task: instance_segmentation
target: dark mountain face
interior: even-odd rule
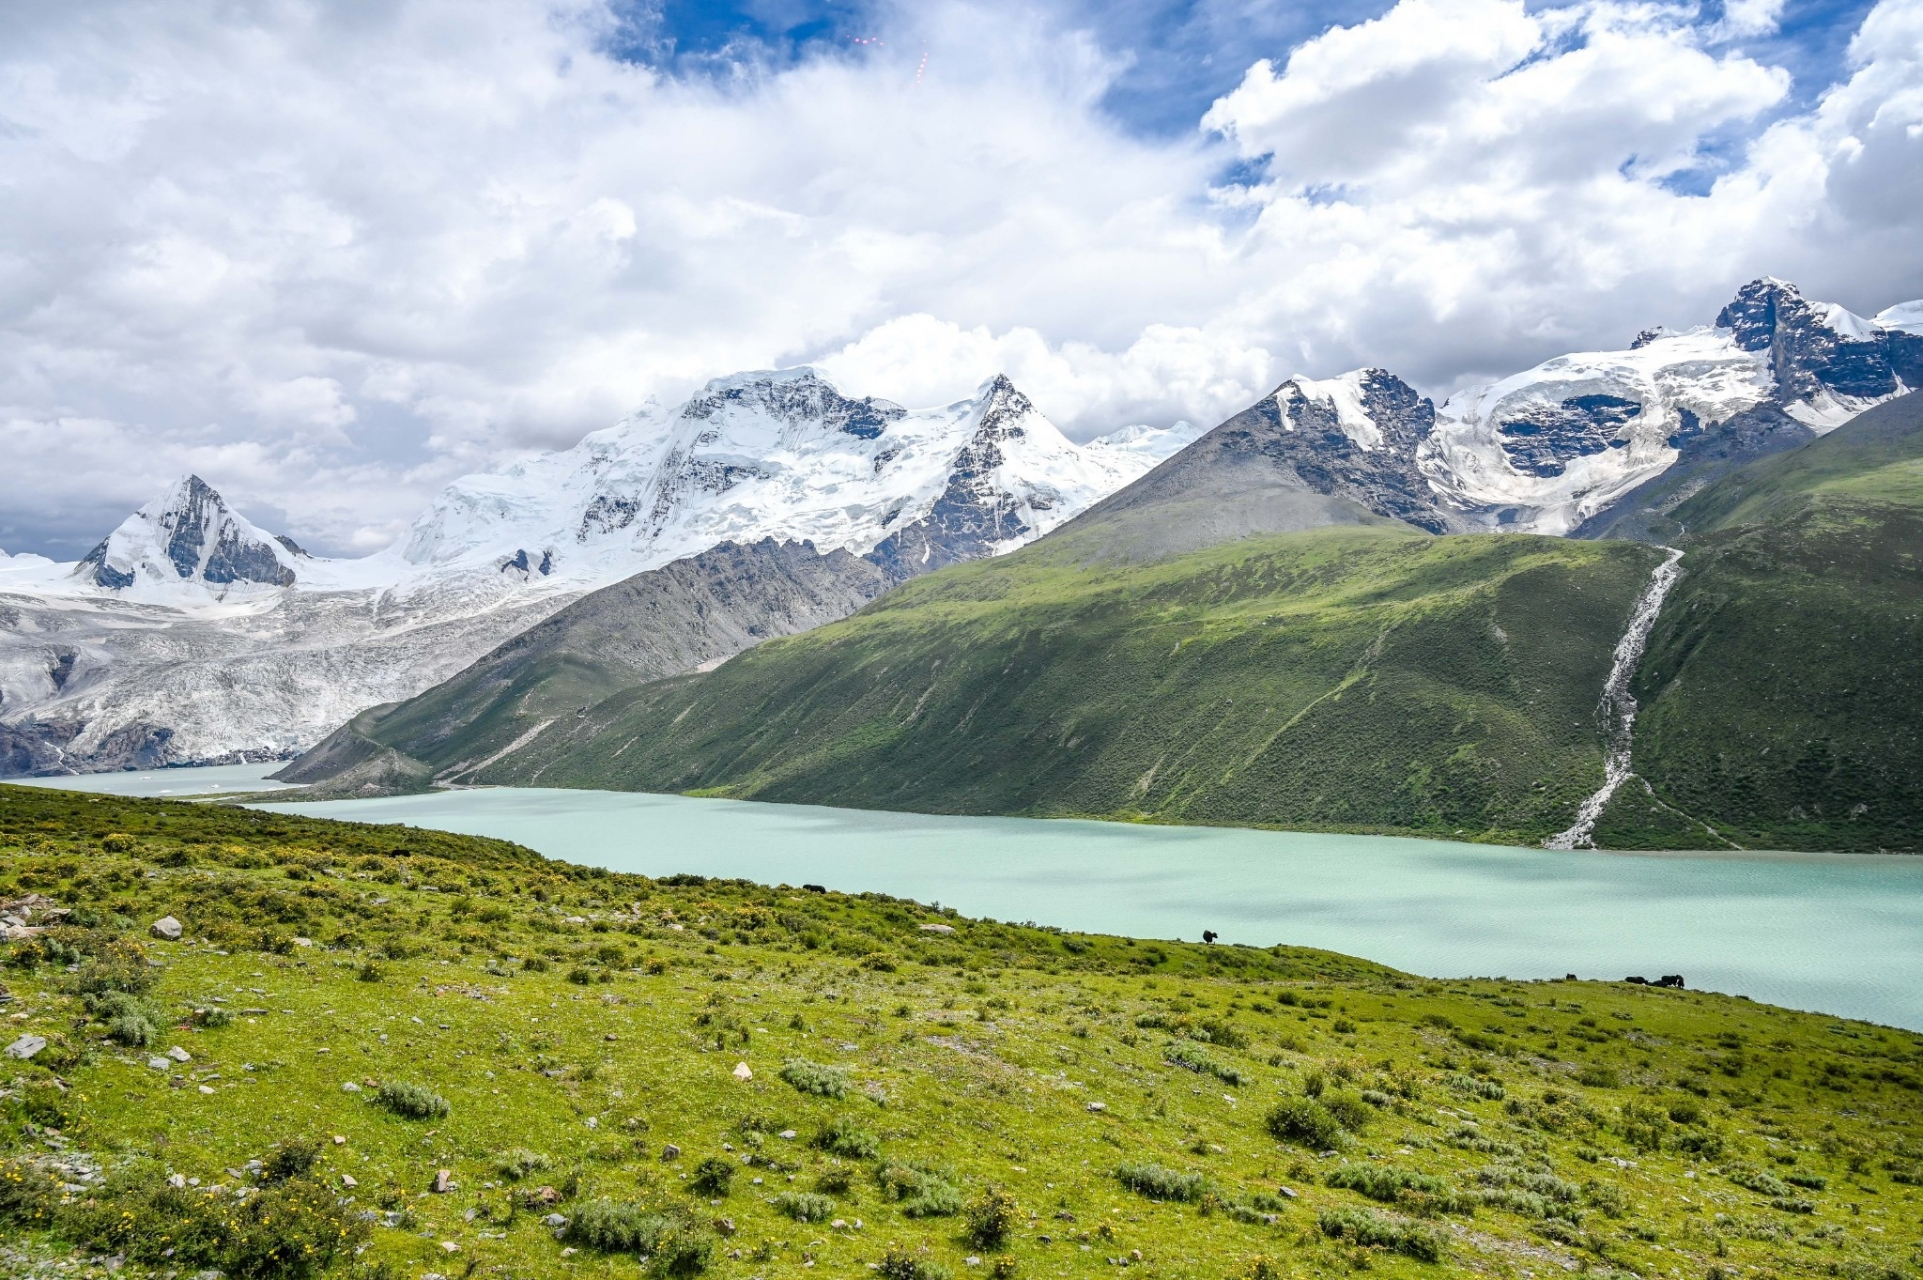
[[[1915,361],[1909,341],[1892,343],[1891,338],[1908,339],[1912,336],[1878,331],[1866,339],[1840,333],[1824,322],[1828,308],[1809,303],[1793,285],[1765,277],[1745,285],[1717,317],[1716,326],[1730,329],[1743,350],[1767,352],[1776,385],[1774,398],[1778,404],[1807,399],[1826,389],[1835,395],[1862,398],[1888,397],[1900,390],[1895,364]]]
[[[977,432],[957,456],[949,483],[926,516],[890,534],[865,557],[898,580],[990,554],[997,546],[1033,532],[1022,512],[1022,505],[995,482],[994,474],[1004,461],[1001,445],[1024,434],[1022,421],[1035,410],[1031,402],[1002,374],[989,385]]]

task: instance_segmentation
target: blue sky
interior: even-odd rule
[[[1238,83],[1247,67],[1330,27],[1378,17],[1391,6],[1379,0],[1320,0],[1316,3],[1268,3],[1227,0],[1066,0],[1047,6],[1064,25],[1083,26],[1096,33],[1104,47],[1128,57],[1132,64],[1105,97],[1103,106],[1130,129],[1148,133],[1190,132],[1211,102]],[[620,6],[628,26],[618,44],[625,55],[692,74],[747,59],[790,63],[831,49],[853,50],[857,39],[877,34],[879,5],[836,0],[667,0],[660,4],[631,3]],[[1842,75],[1847,42],[1874,0],[1787,0],[1777,32],[1744,42],[1759,56],[1789,69],[1797,80],[1792,105],[1803,104]],[[1721,3],[1701,5],[1702,22],[1712,24],[1723,16]]]
[[[329,553],[369,552],[389,543],[451,477],[573,442],[653,396],[672,399],[736,370],[815,362],[856,393],[940,404],[1005,371],[1073,438],[1140,422],[1217,421],[1289,377],[1384,366],[1438,398],[1571,350],[1614,349],[1647,324],[1705,324],[1744,280],[1773,273],[1865,315],[1923,294],[1923,0],[1591,0],[1548,8],[1518,0],[1337,0],[1301,5],[1242,0],[489,0],[82,0],[0,7],[0,447],[0,548],[73,558],[180,471],[197,470],[261,522]]]

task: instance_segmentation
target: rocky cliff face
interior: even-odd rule
[[[1773,381],[1772,402],[1787,407],[1806,406],[1813,417],[1832,403],[1875,402],[1896,395],[1902,386],[1892,358],[1892,335],[1875,323],[1835,305],[1806,300],[1794,285],[1770,277],[1747,283],[1717,317],[1716,326],[1729,331],[1738,347],[1765,357]],[[1906,334],[1899,336],[1897,345],[1907,350]]]

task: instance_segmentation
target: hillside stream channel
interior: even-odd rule
[[[507,839],[570,862],[656,876],[684,873],[889,894],[985,917],[1136,937],[1198,939],[1209,928],[1226,944],[1293,944],[1329,949],[1430,977],[1597,978],[1683,974],[1689,985],[1780,1005],[1923,1031],[1923,857],[1760,852],[1663,854],[1534,849],[1409,838],[1016,818],[938,816],[600,791],[486,788],[382,799],[274,804],[271,808],[325,818],[405,825]],[[31,780],[46,785],[120,795],[177,797],[260,792],[276,763]]]

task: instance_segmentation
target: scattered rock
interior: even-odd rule
[[[921,931],[938,934],[951,935],[956,933],[955,926],[941,923],[924,923],[919,926]]]
[[[4,1049],[4,1053],[10,1057],[22,1060],[31,1059],[46,1047],[47,1041],[44,1037],[30,1033],[22,1035]]]
[[[746,1061],[738,1062],[733,1071],[734,1078],[745,1082],[753,1079],[753,1073]]]
[[[301,936],[295,936],[292,940],[293,944],[298,947],[312,947],[314,944],[312,939]]]
[[[361,1091],[361,1086],[357,1083],[353,1081],[347,1081],[342,1086],[343,1092],[356,1093]]]
[[[168,941],[180,941],[183,935],[183,926],[179,920],[168,914],[155,921],[150,927],[150,934],[157,939]]]
[[[451,1253],[459,1252],[460,1247],[457,1243],[450,1241],[444,1241],[440,1243],[441,1249],[446,1252]]]
[[[1092,1101],[1087,1104],[1086,1109],[1090,1112],[1103,1112],[1107,1110],[1106,1103],[1098,1101]]]
[[[187,1185],[187,1181],[184,1175],[177,1173],[173,1173],[166,1180],[166,1184],[172,1188],[177,1189],[184,1189]]]
[[[347,1140],[343,1135],[335,1135],[332,1139],[334,1145],[345,1145]]]
[[[683,1153],[678,1145],[670,1143],[663,1146],[660,1158],[663,1162],[673,1161]]]
[[[798,1136],[798,1132],[792,1129],[787,1129],[780,1132],[777,1136],[785,1140],[794,1141]]]
[[[358,1186],[358,1182],[352,1175],[343,1173],[340,1177],[342,1187],[353,1188]]]
[[[166,1057],[177,1063],[186,1063],[192,1060],[191,1054],[180,1046],[172,1046],[166,1052]]]
[[[199,1093],[203,1095],[213,1095],[216,1090],[212,1087],[204,1084],[197,1087]]]
[[[161,1056],[155,1056],[148,1059],[146,1064],[149,1069],[163,1071],[169,1070],[172,1064],[169,1059]]]
[[[558,1230],[565,1228],[570,1220],[557,1212],[546,1215],[541,1221],[550,1228]]]
[[[727,1217],[716,1218],[713,1225],[720,1236],[727,1237],[734,1235],[737,1229],[732,1219]]]
[[[438,1170],[434,1176],[430,1190],[440,1195],[447,1193],[452,1189],[451,1170],[443,1168]]]

